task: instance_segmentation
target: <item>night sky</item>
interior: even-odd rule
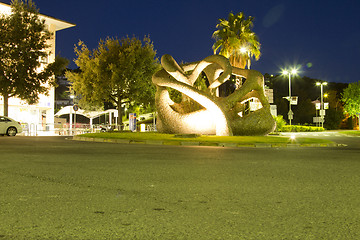
[[[239,0],[181,0],[177,1],[165,0],[140,0],[134,1],[112,0],[99,1],[89,0],[34,0],[41,13],[47,15],[76,24],[76,27],[59,31],[57,35],[57,54],[67,58],[72,62],[69,68],[75,68],[74,59],[74,46],[80,39],[91,49],[96,48],[100,39],[104,39],[108,36],[121,38],[127,36],[135,36],[142,39],[144,35],[150,35],[159,58],[164,54],[170,54],[179,62],[189,62],[198,61],[212,54],[212,46],[214,42],[212,36],[219,18],[227,18],[229,12],[237,13],[241,11],[255,18],[253,31],[258,35],[261,46],[261,56],[258,62],[253,61],[251,68],[263,73],[279,74],[282,68],[298,65],[301,71],[300,75],[331,82],[356,82],[360,80],[359,74],[360,38],[360,0],[285,0],[249,0],[245,1]],[[10,0],[0,0],[5,3],[10,3]]]

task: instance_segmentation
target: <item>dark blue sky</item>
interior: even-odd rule
[[[41,13],[76,24],[76,27],[58,32],[57,37],[57,53],[71,60],[75,58],[73,47],[80,40],[84,41],[90,49],[96,48],[100,39],[104,39],[108,36],[121,38],[127,35],[141,38],[145,35],[150,35],[159,58],[164,54],[170,54],[179,62],[191,62],[200,60],[212,54],[212,46],[214,42],[212,36],[219,18],[227,18],[229,12],[237,13],[241,11],[255,18],[253,31],[258,35],[262,54],[260,60],[252,63],[252,68],[264,73],[278,74],[280,69],[288,66],[301,65],[301,75],[332,82],[356,82],[360,80],[359,74],[360,52],[360,0],[345,0],[341,1],[329,0],[230,0],[181,0],[177,1],[165,0],[139,0],[135,1],[111,0],[100,1],[86,0],[34,0]],[[9,4],[11,0],[0,0]],[[71,67],[76,68],[72,62]]]

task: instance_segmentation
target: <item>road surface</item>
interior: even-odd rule
[[[337,141],[346,141],[349,147],[319,148],[236,148],[118,144],[70,141],[63,137],[17,137],[0,137],[0,240],[5,239],[360,239],[360,157],[359,138],[338,137]]]

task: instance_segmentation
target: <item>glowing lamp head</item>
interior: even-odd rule
[[[298,69],[292,69],[290,70],[284,70],[281,72],[285,75],[288,75],[293,74],[291,75],[296,75],[298,71],[296,70]]]
[[[325,82],[317,82],[316,85],[319,86],[324,85],[325,86],[329,83]]]
[[[291,74],[297,74],[297,69],[292,69],[291,72]]]

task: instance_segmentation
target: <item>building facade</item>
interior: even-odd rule
[[[54,87],[49,87],[48,95],[41,94],[39,97],[39,103],[32,105],[30,105],[20,99],[16,98],[9,98],[9,106],[8,113],[9,117],[21,122],[23,124],[29,126],[34,126],[38,130],[51,130],[54,126],[55,93]],[[47,59],[42,59],[41,67],[39,69],[40,72],[46,65],[55,61],[55,52],[56,32],[65,29],[76,26],[75,25],[46,15],[39,14],[40,18],[45,20],[45,23],[48,29],[54,36],[49,40],[48,44],[50,47],[44,51],[51,52]],[[11,14],[11,6],[7,4],[0,2],[0,14]],[[0,115],[3,115],[3,98],[0,94]]]

